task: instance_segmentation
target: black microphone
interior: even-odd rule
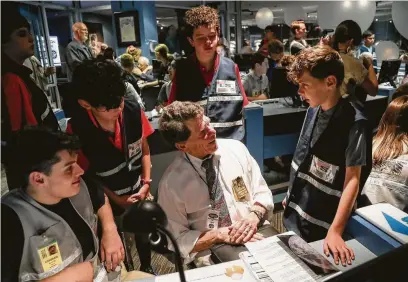
[[[183,265],[179,248],[174,237],[165,227],[167,224],[167,217],[160,205],[152,201],[143,200],[135,203],[125,211],[122,222],[123,229],[128,232],[149,234],[149,241],[152,246],[158,246],[166,242],[165,236],[167,236],[171,241],[175,251],[175,261],[177,269],[178,270],[181,282],[186,282]]]

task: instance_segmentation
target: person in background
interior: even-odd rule
[[[269,82],[265,72],[269,69],[268,62],[268,58],[258,52],[252,56],[251,69],[250,73],[246,76],[243,82],[243,86],[246,94],[249,101],[262,100],[268,99],[269,87]]]
[[[99,57],[101,57],[101,56],[105,59],[114,60],[114,61],[116,60],[116,56],[115,52],[112,47],[108,47],[102,52],[104,53],[99,54]]]
[[[269,64],[269,69],[267,70],[267,74],[266,74],[269,81],[272,81],[272,69],[281,66],[280,62],[282,58],[284,55],[284,46],[281,41],[277,40],[278,39],[274,39],[272,40],[271,40],[268,46]]]
[[[242,48],[241,49],[241,54],[250,54],[254,53],[254,52],[250,45],[250,41],[248,39],[244,39],[244,43]]]
[[[295,55],[299,52],[305,48],[309,46],[305,40],[306,34],[307,36],[307,31],[305,23],[303,20],[297,20],[292,22],[290,28],[292,33],[294,37],[291,43],[290,44],[290,53],[291,55]]]
[[[67,132],[77,134],[83,146],[79,156],[78,162],[82,169],[100,181],[106,194],[111,202],[113,213],[117,220],[120,229],[121,216],[128,207],[137,201],[151,198],[150,192],[151,174],[151,166],[150,151],[147,138],[154,131],[138,103],[132,99],[125,99],[126,87],[121,77],[121,69],[113,61],[107,60],[101,61],[96,59],[82,63],[74,73],[74,84],[76,88],[75,94],[80,107],[72,116],[68,125]],[[151,264],[151,255],[150,246],[146,235],[136,235],[135,241],[141,264],[140,271],[154,274]],[[131,234],[125,233],[125,243],[128,249],[132,247],[134,239]]]
[[[80,145],[77,137],[32,126],[21,131],[15,145],[15,157],[19,159],[19,174],[24,183],[21,187],[9,192],[2,197],[1,208],[2,215],[1,230],[1,238],[2,242],[1,255],[8,258],[2,264],[1,280],[6,282],[27,280],[27,274],[32,279],[39,278],[43,281],[91,281],[98,276],[101,281],[111,281],[120,276],[120,266],[124,256],[124,249],[116,227],[109,202],[99,184],[90,178],[83,175],[84,171],[77,165],[77,156]],[[97,218],[99,219],[102,233],[100,243],[96,234]],[[123,280],[146,277],[146,275],[133,275]]]
[[[206,114],[211,120],[212,125],[216,127],[217,133],[220,138],[234,138],[242,141],[244,134],[244,129],[242,115],[242,109],[248,102],[241,81],[239,70],[235,63],[228,58],[217,55],[216,51],[216,47],[219,40],[220,29],[218,13],[216,9],[205,6],[201,6],[187,10],[185,19],[188,31],[188,39],[190,43],[195,49],[194,55],[187,58],[182,58],[177,61],[177,72],[173,79],[171,91],[169,98],[169,104],[175,101],[187,101],[198,102],[206,105]]]
[[[371,54],[372,56],[375,52],[375,47],[373,46],[375,42],[375,34],[373,34],[370,30],[366,30],[362,35],[363,39],[363,44],[360,46],[359,51],[360,54],[367,52]],[[358,44],[358,42],[355,43]]]
[[[270,25],[266,27],[265,27],[264,31],[265,35],[263,40],[261,41],[260,46],[258,50],[259,53],[260,51],[263,55],[268,56],[268,46],[271,40],[277,39],[276,34],[277,36],[278,31],[278,27],[275,25]]]
[[[137,67],[134,68],[132,72],[140,79],[144,81],[150,82],[155,80],[153,76],[153,68],[150,64],[150,62],[148,58],[142,56],[142,57],[139,58]]]
[[[96,58],[101,52],[101,44],[102,43],[98,42],[97,34],[90,34],[89,39],[89,48],[91,49],[93,57]]]
[[[168,48],[170,53],[176,53],[181,54],[180,46],[179,41],[177,34],[177,30],[175,26],[174,25],[170,25],[168,28],[168,35],[165,40],[165,44]]]
[[[125,82],[126,86],[126,93],[125,97],[127,98],[131,98],[136,99],[136,100],[139,104],[141,106],[142,110],[145,110],[145,106],[142,99],[139,94],[141,91],[138,85],[138,81],[137,76],[133,74],[134,64],[133,58],[130,54],[124,53],[120,58],[121,62],[121,66],[123,70],[122,74],[122,78]]]
[[[169,96],[170,94],[172,83],[176,69],[176,61],[173,60],[169,66],[168,69],[169,77],[169,81],[165,82],[162,86],[159,93],[158,98],[158,103],[159,107],[163,107],[167,105]]]
[[[310,106],[307,111],[305,120],[295,152],[293,157],[289,188],[286,196],[282,204],[285,208],[283,216],[284,224],[287,230],[295,232],[308,242],[324,239],[323,244],[324,253],[328,256],[332,253],[335,264],[349,265],[355,257],[354,253],[345,243],[342,236],[360,190],[364,185],[369,173],[365,175],[362,171],[366,169],[371,169],[371,131],[368,127],[368,120],[349,98],[342,98],[340,91],[345,74],[343,62],[339,53],[328,46],[318,46],[302,50],[297,56],[289,71],[288,77],[299,85],[299,94]]]
[[[133,46],[134,45],[127,46],[126,53],[132,55],[134,59],[135,64],[137,65],[142,54],[142,50],[138,48]]]
[[[66,57],[68,81],[72,82],[72,76],[75,68],[85,60],[93,59],[93,55],[91,49],[85,44],[88,39],[88,30],[86,25],[81,22],[77,22],[72,26],[72,30],[74,38],[67,46],[65,56]]]
[[[281,60],[280,62],[282,67],[289,69],[289,68],[293,63],[295,60],[295,56],[293,55],[284,55]]]
[[[356,46],[361,43],[361,30],[358,24],[351,20],[346,20],[339,25],[336,29],[332,40],[333,48],[339,52],[344,64],[345,76],[341,90],[342,97],[347,94],[352,94],[360,104],[364,105],[366,100],[367,93],[371,96],[376,96],[378,91],[378,81],[373,66],[372,61],[366,57],[362,62],[358,59],[354,57],[351,51],[355,50]],[[356,83],[357,87],[354,93],[350,93],[348,86],[351,79]]]
[[[8,188],[11,189],[21,186],[21,180],[14,173],[13,166],[18,166],[18,162],[12,155],[9,150],[9,146],[13,141],[16,133],[28,125],[40,125],[48,127],[56,132],[60,129],[50,103],[45,94],[31,78],[32,71],[23,65],[24,61],[34,55],[34,40],[30,30],[30,25],[27,20],[16,11],[4,8],[2,2],[1,31],[1,86],[2,90],[1,105],[1,138],[2,148],[1,161],[5,168],[7,178]]]
[[[393,100],[401,96],[408,95],[408,81],[404,83],[403,83],[397,88],[392,97],[392,101]]]
[[[228,48],[224,45],[220,43],[218,43],[216,49],[217,55],[224,57],[230,58],[230,56]]]
[[[205,116],[203,108],[196,103],[176,101],[164,109],[159,121],[159,130],[165,140],[179,151],[173,162],[167,169],[159,183],[158,202],[168,217],[168,226],[169,230],[177,240],[185,265],[193,261],[199,267],[211,264],[209,248],[216,244],[243,244],[247,242],[260,240],[264,237],[257,233],[259,227],[269,224],[265,221],[273,212],[273,197],[261,173],[260,168],[243,143],[239,141],[230,139],[217,139],[215,130],[211,127],[209,118]],[[211,214],[219,216],[210,218]]]
[[[390,103],[380,122],[378,132],[373,140],[373,167],[362,192],[362,199],[363,205],[369,205],[384,202],[389,203],[408,214],[408,95],[406,90],[406,94],[397,98]]]
[[[161,65],[160,70],[158,74],[158,80],[168,80],[166,77],[168,67],[173,60],[174,59],[173,55],[169,54],[169,50],[167,46],[164,44],[160,44],[156,46],[155,51],[155,56],[157,60],[161,62]]]
[[[56,68],[52,66],[44,68],[43,67],[38,59],[33,55],[25,60],[23,64],[25,66],[29,68],[32,72],[30,76],[32,79],[37,85],[40,88],[46,93],[48,90],[48,84],[49,86],[48,78],[56,72]]]

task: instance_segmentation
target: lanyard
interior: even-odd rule
[[[185,152],[185,156],[189,163],[197,174],[206,185],[208,188],[209,193],[210,197],[211,206],[214,207],[215,205],[215,194],[217,187],[217,186],[216,187],[216,189],[213,189],[213,187],[209,187],[207,182],[200,174],[195,167],[186,153]],[[217,185],[219,176],[220,169],[219,171],[220,160],[219,162],[218,160],[217,169],[216,178],[213,185],[216,185]]]

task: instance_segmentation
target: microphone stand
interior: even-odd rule
[[[176,240],[172,234],[165,228],[159,224],[156,224],[156,229],[161,233],[165,235],[169,238],[171,242],[174,247],[175,253],[175,263],[179,273],[180,281],[182,282],[186,282],[183,265],[181,258],[181,254],[177,243]],[[152,234],[151,232],[149,236],[151,244],[155,245],[156,244],[160,243],[161,239],[159,234],[159,238],[155,241],[152,241]]]

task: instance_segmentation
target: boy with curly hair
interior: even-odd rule
[[[217,10],[213,8],[205,6],[200,6],[187,11],[185,19],[187,25],[186,29],[188,41],[195,50],[194,54],[190,57],[181,59],[177,62],[177,72],[174,78],[169,98],[169,104],[176,100],[198,102],[204,106],[207,116],[210,118],[212,126],[216,129],[218,136],[222,138],[233,138],[238,140],[242,140],[244,136],[244,129],[242,115],[242,109],[248,102],[241,80],[238,68],[233,61],[225,57],[217,56],[216,49],[219,40],[220,28]]]

